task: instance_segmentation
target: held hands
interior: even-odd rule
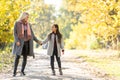
[[[38,44],[42,45],[42,42],[38,41]],[[64,50],[63,48],[62,53],[64,56]]]
[[[15,45],[20,46],[20,42],[19,41],[15,43],[17,44]]]
[[[43,44],[39,41],[37,42],[41,45]]]

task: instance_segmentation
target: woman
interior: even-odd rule
[[[13,49],[13,54],[15,54],[15,58],[14,67],[13,76],[16,76],[17,67],[19,62],[20,57],[22,54],[23,58],[22,67],[21,71],[21,75],[25,75],[24,71],[27,61],[27,56],[33,56],[34,58],[33,47],[33,40],[40,44],[39,40],[36,38],[32,30],[31,25],[28,21],[29,15],[27,12],[23,12],[25,13],[22,13],[19,19],[17,19],[19,20],[15,22],[14,29],[14,41],[15,39]]]
[[[51,58],[50,62],[53,76],[54,75],[57,75],[55,74],[54,65],[54,56],[56,56],[56,59],[58,64],[60,75],[63,75],[61,67],[61,62],[60,58],[61,54],[61,48],[64,55],[64,48],[63,44],[62,35],[59,31],[59,28],[57,24],[54,24],[52,27],[52,31],[48,36],[46,40],[41,43],[42,44],[44,44],[48,42],[48,47],[47,54],[52,57],[49,58]]]

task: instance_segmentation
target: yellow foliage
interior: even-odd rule
[[[92,36],[93,34],[97,37],[95,38],[101,38],[107,42],[107,41],[111,41],[115,39],[116,39],[117,36],[120,32],[120,4],[119,6],[120,2],[120,1],[112,0],[68,0],[70,1],[66,0],[64,1],[64,5],[65,3],[66,5],[65,7],[69,10],[67,11],[72,11],[77,13],[81,13],[81,17],[80,20],[85,23],[80,23],[72,28],[73,31],[71,32],[70,37],[70,38],[66,40],[66,47],[73,48],[73,47],[76,48],[87,48],[87,44],[86,44],[89,39],[87,39],[87,36]],[[87,28],[82,26],[87,25]],[[71,41],[69,44],[69,40]],[[73,41],[70,40],[72,39]],[[110,38],[111,37],[113,38]]]
[[[20,12],[27,10],[30,3],[30,0],[0,0],[0,7],[1,5],[0,10],[1,10],[0,13],[0,43],[5,43],[5,44],[13,41],[13,26],[15,21],[18,17],[20,14]]]

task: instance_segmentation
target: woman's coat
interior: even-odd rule
[[[14,40],[12,53],[16,55],[21,55],[23,46],[24,44],[24,39],[19,39],[17,33],[17,23],[19,22],[16,22],[14,26]],[[34,58],[33,45],[33,40],[37,42],[39,41],[35,36],[32,30],[31,25],[30,23],[31,34],[32,36],[30,40],[29,41],[29,51],[28,56],[33,56]],[[20,46],[17,46],[16,43],[17,42],[19,41],[20,42]]]
[[[48,36],[43,42],[42,40],[42,44],[44,44],[48,42],[48,46],[47,53],[50,57],[51,56],[53,55],[54,43],[54,39],[55,35],[53,34],[52,33],[51,38],[50,40]],[[56,34],[56,41],[57,45],[58,57],[62,56],[61,55],[61,50],[64,50],[64,46],[63,39],[61,39],[61,43],[58,42],[58,38]]]

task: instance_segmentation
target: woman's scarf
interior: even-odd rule
[[[18,38],[22,39],[20,38],[22,38],[26,41],[30,40],[31,38],[31,32],[30,25],[31,24],[27,23],[24,25],[25,24],[21,21],[18,21],[17,24],[17,30]],[[25,37],[24,29],[25,30],[26,28],[27,32],[27,36]]]

